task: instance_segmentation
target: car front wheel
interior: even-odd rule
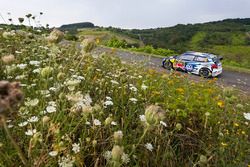
[[[162,68],[165,68],[169,70],[171,70],[173,67],[171,62],[167,60],[165,61],[164,61],[162,66],[164,67]]]

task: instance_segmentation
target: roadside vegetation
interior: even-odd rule
[[[244,167],[250,165],[249,153],[250,113],[249,97],[239,94],[230,88],[222,88],[215,85],[215,80],[204,80],[198,83],[188,79],[189,74],[183,75],[173,72],[169,74],[162,74],[150,69],[145,69],[137,64],[127,64],[114,56],[103,53],[99,55],[91,55],[88,43],[82,43],[83,50],[79,50],[74,43],[58,44],[63,38],[63,33],[55,30],[50,35],[39,30],[21,31],[15,31],[4,28],[0,30],[0,81],[5,80],[10,82],[0,82],[0,166],[59,166],[63,167],[78,166],[174,166],[235,166]],[[13,92],[23,96],[23,100],[17,107],[13,100]],[[20,88],[14,82],[20,82]]]
[[[126,35],[132,38],[139,39],[146,45],[150,45],[156,48],[164,48],[172,50],[179,54],[191,50],[203,52],[209,52],[214,53],[220,55],[224,57],[224,63],[228,66],[243,68],[250,69],[249,65],[250,63],[250,54],[249,50],[250,38],[250,18],[244,19],[229,19],[221,21],[205,23],[201,24],[190,24],[184,25],[180,24],[173,27],[165,28],[160,28],[139,30],[135,29],[131,30],[127,30],[116,28],[105,28],[110,31],[121,34]]]

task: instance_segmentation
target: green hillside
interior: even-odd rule
[[[140,30],[135,29],[131,30],[127,30],[116,28],[106,28],[107,30],[122,34],[129,36],[133,38],[140,39],[146,45],[151,45],[156,48],[167,48],[173,50],[178,53],[184,52],[188,50],[192,50],[206,52],[210,52],[224,56],[225,62],[231,65],[238,66],[246,68],[250,68],[250,27],[250,19],[228,19],[222,21],[212,22],[200,24],[190,24],[184,25],[180,24],[173,27],[165,28],[148,29]]]

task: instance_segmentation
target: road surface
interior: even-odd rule
[[[98,47],[94,49],[93,53],[99,54],[105,52],[111,53],[121,58],[121,60],[131,63],[138,62],[138,63],[142,63],[147,67],[149,67],[157,70],[158,71],[169,73],[169,71],[161,67],[162,58],[152,57],[145,55],[142,53],[132,53],[128,51],[119,50],[117,49],[113,52],[112,49],[104,47]],[[230,71],[224,70],[222,74],[223,75],[218,76],[217,84],[221,86],[228,86],[233,87],[240,90],[245,93],[250,94],[250,74]],[[201,79],[201,76],[191,75],[191,79],[197,80]]]

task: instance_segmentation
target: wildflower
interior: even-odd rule
[[[34,130],[30,129],[24,133],[28,136],[32,136],[37,132],[36,129],[32,129]]]
[[[112,98],[108,96],[106,98],[107,101],[112,101]]]
[[[179,123],[177,123],[175,127],[177,130],[181,130],[182,129],[182,125]]]
[[[39,68],[35,69],[31,72],[36,73],[40,73],[41,71],[41,69]]]
[[[40,62],[38,61],[30,61],[29,64],[32,65],[39,66],[40,64]]]
[[[103,155],[103,156],[108,162],[112,157],[112,152],[110,151],[105,151]]]
[[[221,141],[221,145],[225,147],[229,144],[222,142]]]
[[[117,143],[121,141],[123,137],[123,134],[121,130],[120,130],[116,132],[114,132],[114,141]]]
[[[245,119],[250,120],[250,113],[243,113]]]
[[[27,65],[28,64],[18,64],[17,67],[21,69],[25,69]]]
[[[72,150],[75,154],[80,152],[80,144],[78,143],[79,144],[75,143],[71,146],[73,147]]]
[[[8,116],[12,114],[18,110],[15,109],[20,101],[22,101],[23,97],[23,95],[20,89],[20,87],[19,83],[16,82],[10,83],[7,81],[0,81],[0,115]],[[11,109],[13,110],[10,110]]]
[[[143,90],[145,90],[149,87],[144,84],[142,84],[141,89]]]
[[[205,116],[209,117],[207,116],[210,116],[210,114],[211,113],[207,112],[206,111]]]
[[[5,64],[9,64],[15,61],[15,56],[11,54],[10,55],[4,56],[1,58],[2,60]]]
[[[27,125],[28,123],[29,122],[25,121],[18,124],[19,127],[23,127]]]
[[[244,107],[242,104],[238,104],[237,103],[236,108],[241,109],[245,108]]]
[[[167,127],[167,124],[165,122],[161,121],[160,120],[160,124],[164,126],[165,127]]]
[[[56,111],[56,107],[52,106],[47,106],[46,108],[46,112],[51,113],[57,112]]]
[[[86,125],[90,125],[91,123],[88,121],[85,122]]]
[[[123,150],[122,147],[121,147],[117,145],[115,145],[112,150],[112,160],[116,162],[119,162],[120,161],[123,154]]]
[[[146,145],[145,143],[145,148],[152,152],[153,151],[153,147],[151,143],[147,143]]]
[[[154,125],[160,121],[164,119],[165,115],[165,114],[164,110],[160,107],[155,105],[151,105],[147,107],[145,113],[146,123],[147,121],[148,125]]]
[[[101,122],[97,119],[94,119],[93,124],[96,126],[101,126]]]
[[[239,127],[239,124],[238,123],[234,123],[234,126]]]
[[[137,88],[131,84],[129,85],[132,87],[128,88],[132,91],[137,92]]]
[[[37,122],[38,121],[38,117],[36,116],[32,116],[32,117],[28,119],[28,122],[32,123],[33,122]]]
[[[44,68],[42,68],[40,73],[43,78],[48,78],[51,74],[53,70],[53,68],[48,66]]]
[[[184,94],[184,89],[182,88],[177,88],[176,91],[181,94]]]
[[[130,161],[129,155],[125,153],[123,153],[122,158],[121,156],[122,161],[124,164],[128,164]]]
[[[108,100],[104,102],[104,106],[107,107],[108,106],[112,106],[113,104],[113,102]]]
[[[11,124],[10,124],[6,127],[11,128],[15,126]]]
[[[217,105],[221,108],[224,108],[224,102],[222,101],[218,101]]]
[[[136,103],[138,100],[135,98],[130,98],[129,100],[134,103]]]
[[[89,94],[86,94],[83,100],[86,105],[89,106],[91,105],[92,101],[92,100]]]
[[[97,144],[97,140],[93,140],[92,143],[92,144],[94,148]]]
[[[117,122],[113,121],[112,120],[111,125],[116,126],[117,124]]]
[[[107,117],[105,120],[105,125],[110,125],[108,124],[112,123],[112,118],[111,117]]]
[[[57,79],[59,80],[63,80],[65,78],[66,74],[61,72],[57,74]]]
[[[50,117],[46,116],[45,115],[42,119],[42,123],[44,124],[49,122],[50,121]]]
[[[49,155],[53,157],[57,156],[58,155],[58,151],[52,151],[48,153],[50,154]]]
[[[119,83],[117,81],[113,80],[109,81],[113,84],[119,85]]]
[[[146,118],[145,115],[139,115],[139,117],[142,122],[146,122]]]
[[[56,43],[60,42],[63,38],[64,37],[64,33],[57,29],[54,29],[49,35],[47,38],[47,41],[51,43]]]
[[[200,158],[199,162],[203,164],[206,164],[208,161],[207,157],[203,155],[201,155]]]

